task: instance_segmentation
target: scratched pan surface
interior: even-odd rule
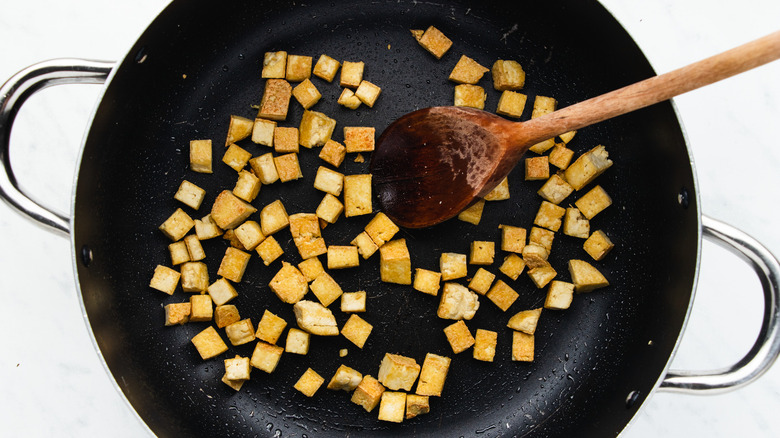
[[[664,104],[580,131],[570,145],[578,154],[604,143],[616,164],[598,180],[615,202],[592,221],[592,229],[604,229],[617,245],[605,261],[594,263],[613,283],[608,288],[576,296],[568,311],[543,311],[536,334],[536,359],[531,363],[511,362],[511,334],[505,323],[514,312],[541,306],[545,296],[524,274],[516,282],[500,275],[521,295],[506,314],[482,296],[480,309],[467,326],[498,331],[497,353],[493,364],[472,360],[470,350],[454,356],[441,330],[452,322],[436,318],[437,298],[379,280],[377,255],[358,268],[331,273],[346,291],[367,290],[369,310],[362,316],[375,327],[362,351],[342,337],[314,338],[308,356],[285,354],[273,375],[254,369],[251,380],[237,393],[220,382],[224,358],[251,355],[253,344],[234,347],[216,359],[202,361],[189,340],[208,323],[163,328],[163,305],[189,299],[180,289],[171,298],[147,287],[155,264],[169,265],[168,241],[156,228],[179,206],[172,196],[184,178],[208,190],[200,212],[184,207],[194,218],[205,215],[219,190],[232,188],[237,174],[220,162],[229,114],[253,117],[262,92],[261,67],[263,52],[277,50],[317,57],[323,52],[339,60],[365,61],[365,78],[384,89],[375,107],[351,111],[334,104],[341,87],[313,78],[324,99],[314,107],[339,121],[334,138],[341,142],[343,126],[375,126],[380,133],[394,118],[421,107],[451,104],[454,85],[445,79],[462,53],[489,67],[497,59],[518,59],[527,72],[525,94],[554,96],[562,107],[654,74],[638,48],[613,18],[596,2],[406,2],[205,2],[175,2],[150,25],[110,80],[85,141],[74,209],[74,250],[81,292],[95,339],[119,387],[152,431],[161,436],[615,436],[627,425],[663,375],[684,322],[695,278],[699,231],[694,179],[683,135],[672,105]],[[349,394],[322,389],[311,399],[292,389],[296,380],[309,366],[329,380],[341,362],[374,377],[386,351],[411,356],[421,363],[427,351],[454,357],[442,397],[431,399],[431,413],[400,424],[384,423],[349,401]],[[467,253],[472,240],[500,241],[499,223],[530,227],[539,202],[539,182],[524,182],[521,170],[510,175],[511,200],[488,203],[479,227],[455,220],[426,230],[403,230],[415,267],[438,270],[438,255],[445,251]],[[266,308],[295,324],[291,306],[284,304],[266,287],[282,260],[266,267],[253,255],[233,304],[256,324]],[[319,161],[318,150],[301,149],[302,180],[264,187],[253,204],[258,208],[281,198],[289,213],[314,212],[323,195],[311,187]],[[439,61],[417,46],[408,29],[436,26],[454,41],[454,47]],[[202,138],[214,139],[214,175],[197,174],[188,170],[188,141]],[[579,240],[558,234],[550,260],[560,279],[569,280],[565,262],[572,257],[588,259]],[[341,218],[322,232],[328,244],[348,244],[371,217]],[[204,242],[210,278],[214,281],[227,241],[215,239]],[[287,229],[276,234],[290,263],[300,261]],[[368,162],[356,163],[352,153],[339,170],[348,174],[367,172]],[[495,110],[498,99],[487,74],[480,84],[488,90],[486,109]],[[285,126],[296,126],[303,110],[294,100]],[[239,144],[256,156],[269,150],[244,140]],[[488,269],[497,273],[502,252]],[[340,326],[348,316],[335,310]],[[81,255],[91,251],[89,264]]]

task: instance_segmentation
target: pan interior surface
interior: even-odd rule
[[[436,317],[437,298],[379,280],[378,254],[361,262],[360,270],[329,271],[344,291],[366,290],[368,297],[366,319],[374,328],[364,349],[358,349],[342,337],[314,337],[308,356],[284,354],[274,374],[253,370],[251,379],[237,393],[221,382],[224,358],[251,356],[254,343],[233,347],[217,358],[203,361],[189,340],[210,323],[164,327],[163,305],[190,299],[181,289],[169,297],[147,287],[156,264],[170,266],[167,238],[157,229],[179,206],[195,218],[206,216],[217,193],[234,186],[237,173],[221,162],[229,115],[254,118],[264,87],[260,74],[264,52],[282,50],[292,54],[366,62],[364,78],[383,88],[375,107],[350,110],[335,104],[342,87],[314,78],[323,100],[312,108],[338,120],[333,139],[343,142],[343,126],[374,126],[378,134],[396,118],[415,109],[452,103],[453,84],[446,79],[462,53],[489,67],[498,59],[516,59],[528,74],[523,92],[530,98],[523,119],[528,119],[533,96],[554,96],[562,107],[651,76],[654,72],[629,36],[596,1],[552,1],[523,3],[363,1],[323,2],[174,2],[151,24],[112,77],[88,133],[78,179],[74,217],[75,250],[90,249],[91,262],[77,261],[79,284],[94,337],[119,387],[153,432],[161,436],[613,436],[620,433],[655,386],[669,360],[684,323],[694,283],[699,233],[694,181],[684,138],[672,105],[665,103],[581,130],[570,144],[577,155],[603,143],[615,164],[597,181],[613,198],[613,205],[594,218],[590,227],[605,230],[616,246],[605,260],[592,263],[608,277],[610,287],[576,296],[566,311],[543,310],[535,336],[535,361],[528,363],[511,361],[512,331],[505,327],[509,315],[544,304],[546,289],[536,289],[525,273],[515,282],[497,273],[505,252],[496,251],[496,262],[489,268],[521,295],[506,313],[481,296],[480,310],[467,326],[498,331],[497,353],[493,364],[472,360],[470,351],[454,355],[441,330],[453,322]],[[431,412],[400,424],[384,423],[352,402],[348,393],[321,389],[309,399],[292,386],[309,366],[328,381],[341,363],[375,377],[386,352],[408,355],[421,363],[428,351],[453,358],[442,397],[431,397]],[[511,199],[487,203],[479,227],[455,219],[426,230],[401,230],[412,256],[412,267],[437,271],[441,252],[468,253],[472,240],[500,241],[500,223],[530,228],[541,199],[536,193],[542,182],[525,182],[521,166],[510,175]],[[254,254],[232,303],[256,325],[266,308],[295,326],[292,306],[282,303],[266,285],[281,266],[281,259],[266,267]],[[280,198],[290,214],[315,211],[324,194],[311,188],[320,151],[302,148],[299,158],[304,179],[264,186],[253,205],[258,208]],[[566,263],[571,257],[589,260],[580,240],[557,232],[550,262],[561,280],[570,281]],[[408,31],[432,25],[443,31],[455,44],[440,61],[423,50]],[[342,219],[322,230],[327,244],[348,245],[373,215]],[[214,174],[200,174],[189,171],[189,140],[213,139]],[[201,210],[187,209],[172,198],[184,178],[207,190]],[[227,242],[220,238],[203,241],[210,279],[214,282]],[[285,251],[283,260],[296,264],[301,261],[287,229],[274,235]],[[348,174],[367,173],[368,161],[359,164],[350,153],[338,171]],[[488,91],[487,110],[494,111],[498,100],[488,73],[479,84]],[[284,126],[297,126],[303,110],[294,99]],[[238,144],[256,156],[271,150],[246,140]],[[340,327],[349,315],[335,311]]]

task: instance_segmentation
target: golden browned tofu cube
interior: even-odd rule
[[[476,61],[466,55],[462,55],[447,79],[460,84],[477,84],[484,74],[490,70],[483,66]]]
[[[393,238],[400,229],[387,215],[382,212],[378,212],[366,226],[365,231],[377,246],[381,247],[386,242]]]
[[[358,267],[360,258],[357,247],[350,245],[345,246],[331,245],[327,249],[327,263],[328,269],[340,269]]]
[[[292,127],[281,127],[277,126],[274,131],[274,138],[273,142],[275,151],[279,153],[295,153],[299,152],[299,133],[298,128]]]
[[[516,118],[520,118],[523,114],[527,99],[526,95],[521,93],[508,90],[504,90],[500,96],[496,112],[500,115]]]
[[[554,98],[543,96],[538,95],[535,97],[532,114],[532,118],[536,118],[551,113],[555,110],[557,106],[557,102]]]
[[[264,235],[269,236],[289,226],[289,217],[281,200],[277,200],[263,207],[260,214],[261,218],[261,230]]]
[[[367,295],[365,291],[358,291],[356,292],[347,292],[342,294],[341,297],[340,310],[345,313],[364,312],[366,311],[366,299]]]
[[[220,380],[235,391],[240,391],[243,385],[246,381],[247,380],[233,380],[227,379],[227,375],[225,373]]]
[[[524,247],[522,255],[523,260],[530,269],[548,265],[547,259],[548,259],[550,251],[546,247],[534,242],[529,242],[529,244]]]
[[[356,314],[352,314],[344,325],[341,330],[341,334],[347,339],[358,347],[362,349],[373,328],[371,324],[367,322]],[[381,374],[381,368],[380,370],[380,376]]]
[[[201,262],[186,262],[180,266],[182,289],[186,292],[201,292],[206,290],[209,284],[208,272],[205,264]]]
[[[205,195],[205,190],[186,180],[183,180],[174,196],[175,199],[196,210],[199,209]]]
[[[266,309],[261,318],[254,336],[262,341],[272,344],[276,344],[287,324],[285,320]]]
[[[240,282],[246,269],[250,256],[250,254],[232,247],[228,247],[222,260],[217,274],[234,282]]]
[[[403,422],[406,404],[406,400],[407,394],[403,392],[385,391],[382,395],[380,401],[378,417],[379,421],[386,421],[395,423],[399,423]]]
[[[336,120],[320,112],[305,110],[299,125],[300,137],[299,141],[302,146],[309,148],[316,146],[323,146],[330,140],[336,126]]]
[[[322,54],[318,59],[314,66],[313,73],[316,76],[328,82],[332,82],[337,72],[341,65],[341,63],[336,60],[328,55]]]
[[[232,192],[237,197],[247,202],[253,201],[257,196],[261,188],[260,180],[251,172],[243,170],[240,170],[236,184]]]
[[[328,389],[350,391],[354,390],[361,382],[363,378],[361,373],[353,369],[342,364],[339,367],[330,381],[327,386]]]
[[[312,67],[313,58],[309,56],[293,55],[288,55],[287,58],[285,78],[287,81],[294,82],[301,82],[311,77]]]
[[[262,184],[269,185],[279,180],[279,175],[274,161],[273,154],[269,152],[260,156],[250,159],[249,163],[254,173],[260,180]]]
[[[298,179],[303,177],[299,162],[297,153],[290,153],[280,156],[274,157],[274,162],[281,182],[286,182]]]
[[[169,238],[173,241],[178,241],[184,237],[194,226],[194,222],[188,214],[184,212],[181,208],[177,208],[175,212],[159,226],[159,229]]]
[[[285,344],[285,352],[295,354],[304,355],[308,354],[310,343],[310,334],[302,330],[295,328],[289,328]]]
[[[316,215],[309,213],[298,213],[289,216],[289,221],[290,231],[294,242],[303,260],[308,259],[325,253],[327,250],[324,239],[321,236],[321,232],[319,220]]]
[[[420,45],[438,59],[441,59],[445,53],[449,50],[453,43],[450,39],[443,34],[440,30],[433,26],[430,26],[417,38],[418,32],[412,31]]]
[[[481,220],[482,214],[484,209],[485,201],[484,199],[480,199],[470,206],[458,214],[458,219],[465,222],[470,223],[474,225],[478,225]]]
[[[335,223],[338,218],[344,210],[344,206],[338,198],[327,192],[318,206],[315,213],[318,218],[330,223]]]
[[[534,335],[530,335],[519,331],[513,331],[512,354],[512,360],[517,361],[532,362],[534,359]]]
[[[437,296],[440,288],[441,273],[419,268],[415,268],[415,273],[413,287],[414,289],[427,294]]]
[[[234,287],[225,278],[221,278],[208,286],[207,291],[215,305],[221,306],[238,296],[238,294]]]
[[[277,123],[274,121],[260,118],[256,118],[255,121],[251,138],[252,142],[266,146],[273,147],[273,136]]]
[[[314,188],[330,194],[334,196],[340,196],[343,189],[344,181],[344,174],[330,169],[321,165],[317,171],[314,182]]]
[[[212,173],[212,144],[211,140],[192,140],[190,143],[190,169],[195,172],[202,173]]]
[[[546,286],[557,274],[554,268],[548,264],[548,265],[533,268],[528,271],[528,274],[534,284],[540,289]]]
[[[385,387],[376,379],[369,375],[365,375],[354,391],[351,398],[352,402],[361,406],[368,412],[371,412],[379,403],[383,392],[385,391]]]
[[[583,245],[584,250],[595,260],[602,260],[612,249],[614,245],[606,234],[601,230],[597,230],[592,233],[590,237],[587,238]]]
[[[522,253],[526,240],[527,230],[524,228],[501,224],[499,227],[502,233],[501,250],[509,252]]]
[[[566,182],[559,174],[553,174],[543,185],[537,192],[542,198],[554,204],[559,204],[574,191],[573,187]]]
[[[512,253],[506,256],[505,256],[504,260],[498,270],[505,275],[513,280],[517,280],[517,279],[526,267],[526,262],[521,257],[514,253]]]
[[[426,396],[441,396],[441,395],[451,361],[449,357],[442,356],[431,353],[427,353],[420,372],[419,381],[415,392],[419,395]],[[464,325],[463,321],[458,321]]]
[[[321,336],[335,336],[339,335],[339,330],[333,313],[328,309],[319,303],[312,301],[303,300],[296,302],[293,308],[298,326],[311,334]]]
[[[237,308],[233,305],[218,305],[214,310],[213,318],[215,323],[218,328],[223,328],[241,319]]]
[[[199,220],[195,219],[195,225],[196,235],[199,240],[205,240],[220,236],[223,232],[216,224],[212,219],[210,214],[209,214]]]
[[[165,326],[170,326],[184,324],[189,321],[191,310],[191,303],[187,302],[182,303],[173,303],[165,305]]]
[[[437,316],[443,319],[457,320],[462,319],[469,320],[473,318],[479,307],[478,295],[471,291],[466,287],[456,283],[446,282],[444,286],[437,312]]]
[[[555,235],[553,232],[547,229],[538,227],[532,227],[529,237],[529,244],[536,244],[546,249],[548,253],[551,251]]]
[[[473,277],[468,284],[468,288],[481,295],[485,295],[489,291],[490,287],[495,279],[495,274],[492,273],[483,268],[479,268]]]
[[[184,241],[176,241],[178,242],[171,243],[168,247],[171,258],[171,264],[174,266],[190,261],[189,251],[188,253],[187,247]]]
[[[497,60],[493,65],[491,71],[493,78],[493,83],[495,90],[501,91],[510,90],[517,90],[523,88],[525,80],[525,72],[521,66],[517,61],[509,60]]]
[[[284,253],[283,249],[279,244],[277,240],[272,236],[267,236],[255,249],[256,251],[263,261],[264,265],[267,266],[280,257]]]
[[[284,350],[283,347],[270,344],[260,341],[259,340],[256,344],[252,355],[250,361],[251,366],[259,369],[269,374],[273,372],[276,368]]]
[[[545,299],[544,308],[549,309],[561,310],[568,309],[573,299],[574,288],[574,284],[566,282],[558,281],[557,280],[551,282]]]
[[[357,88],[362,81],[363,73],[365,65],[363,61],[356,62],[344,61],[342,65],[342,70],[340,78],[340,87]]]
[[[564,145],[555,145],[550,152],[549,157],[549,163],[557,167],[562,170],[565,170],[570,164],[574,154],[573,150],[569,149]]]
[[[443,281],[447,281],[455,279],[462,278],[467,276],[467,258],[466,254],[452,253],[442,253],[440,257],[440,267],[441,277]]]
[[[405,418],[410,419],[414,418],[419,415],[425,414],[430,412],[429,400],[429,396],[423,396],[415,394],[406,394],[406,411]]]
[[[378,86],[368,81],[364,80],[363,79],[354,94],[361,102],[369,107],[373,107],[381,92],[381,87]]]
[[[278,51],[276,52],[266,52],[264,56],[262,72],[261,73],[261,77],[265,79],[270,78],[282,79],[285,78],[287,57],[287,52],[283,51]]]
[[[510,198],[510,194],[508,182],[508,178],[504,178],[501,182],[486,195],[482,198],[487,201],[498,201],[505,200]]]
[[[339,143],[331,139],[328,139],[320,152],[319,158],[337,168],[341,165],[346,155],[346,147]]]
[[[545,180],[549,178],[549,164],[547,156],[538,156],[540,157],[525,158],[525,181]]]
[[[158,265],[154,270],[154,274],[151,281],[149,283],[149,287],[156,289],[169,295],[173,295],[174,290],[175,291],[181,277],[180,273],[166,266]]]
[[[234,229],[234,234],[244,248],[250,251],[255,249],[265,238],[263,234],[259,223],[249,220]]]
[[[204,322],[211,321],[213,316],[213,307],[211,298],[207,295],[194,295],[190,297],[190,322]]]
[[[374,150],[375,146],[375,127],[344,127],[344,143],[347,153],[360,152],[370,152]]]
[[[233,346],[243,345],[252,341],[255,339],[255,331],[251,320],[248,318],[233,323],[225,327],[226,333],[227,336]]]
[[[471,334],[468,328],[463,320],[458,320],[457,322],[444,328],[444,332],[447,339],[450,344],[452,349],[455,354],[461,353],[474,345],[475,340]]]
[[[511,329],[532,335],[534,334],[543,308],[537,308],[528,310],[521,311],[511,317],[507,325]]]
[[[286,119],[289,108],[289,103],[292,96],[292,87],[289,82],[283,79],[268,79],[266,82],[258,113],[256,118],[268,119],[278,121],[282,121]]]
[[[589,292],[596,289],[608,286],[610,284],[601,272],[587,262],[582,260],[573,259],[569,261],[568,266],[571,278],[577,292]]]
[[[483,329],[476,329],[475,342],[473,350],[473,358],[480,361],[493,362],[497,343],[497,332]]]
[[[569,184],[576,190],[580,190],[609,168],[614,163],[608,157],[608,153],[603,145],[598,145],[582,155],[564,171],[564,177]]]
[[[579,209],[583,216],[589,220],[612,204],[611,198],[602,187],[599,185],[593,188],[575,202],[575,206]]]
[[[371,184],[372,174],[358,174],[356,175],[346,175],[344,178],[344,216],[351,217],[373,213],[372,200],[372,188]]]
[[[236,356],[232,359],[225,359],[224,362],[226,371],[225,376],[226,380],[238,381],[249,380],[251,371],[250,358],[246,357]]]
[[[225,145],[227,147],[232,144],[248,137],[251,135],[253,129],[254,121],[240,116],[231,115]]]
[[[294,385],[294,388],[303,394],[308,397],[312,397],[324,382],[324,378],[309,367]]]
[[[257,211],[254,207],[236,196],[230,191],[224,189],[217,197],[211,209],[211,218],[220,229],[233,229],[242,223],[253,213]]]
[[[555,146],[554,138],[548,139],[535,144],[528,149],[533,152],[538,154],[542,154],[546,152]]]
[[[237,172],[241,171],[248,163],[252,156],[250,152],[247,151],[235,144],[230,144],[223,156],[222,161]]]
[[[515,302],[519,295],[515,290],[501,280],[497,280],[485,296],[503,311],[506,311]]]
[[[199,238],[195,235],[189,235],[184,237],[183,241],[185,245],[191,261],[197,261],[201,260],[205,258],[205,253],[200,242]]]
[[[285,303],[294,304],[301,300],[308,291],[308,284],[307,280],[297,268],[288,263],[283,262],[283,266],[272,279],[269,286],[274,293]]]
[[[385,243],[379,248],[380,254],[380,272],[381,280],[385,282],[410,285],[412,283],[411,278],[411,258],[406,243],[406,239],[399,239]]]
[[[577,131],[576,130],[574,131],[570,131],[563,134],[559,135],[559,137],[563,142],[564,144],[568,144],[573,138],[575,135]]]
[[[336,281],[326,272],[323,272],[308,286],[323,306],[327,307],[335,301],[342,295],[343,291]]]
[[[360,255],[365,259],[370,258],[379,248],[379,247],[364,230],[349,243],[356,246]]]
[[[308,259],[307,259],[298,264],[298,268],[301,272],[307,279],[309,282],[313,281],[321,274],[325,272],[323,266],[320,261],[318,257],[313,257]]]
[[[293,97],[301,104],[304,109],[308,110],[321,99],[322,95],[313,83],[308,78],[303,80],[300,84],[293,88],[292,93]]]
[[[209,359],[223,353],[228,350],[228,348],[214,327],[210,326],[205,329],[193,337],[191,341],[197,350],[201,357],[205,360]]]
[[[485,89],[477,85],[461,84],[454,87],[454,97],[453,104],[454,106],[475,108],[480,110],[484,109],[485,103],[487,96]]]
[[[587,239],[590,234],[590,228],[588,218],[587,220],[577,208],[568,207],[563,221],[563,233],[569,236]]]
[[[396,390],[402,389],[409,392],[416,381],[422,367],[412,358],[396,354],[386,353],[380,365],[378,375],[378,379],[387,389]]]
[[[473,241],[471,244],[469,263],[477,265],[490,265],[493,263],[495,254],[495,243],[491,241]]]
[[[348,88],[344,88],[337,101],[338,104],[350,109],[357,109],[362,103],[359,97],[355,95],[354,91]]]
[[[557,231],[560,229],[562,222],[562,218],[565,213],[565,209],[564,208],[547,201],[542,201],[542,202],[534,220],[534,225],[546,228],[552,231]]]

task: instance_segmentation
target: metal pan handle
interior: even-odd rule
[[[20,108],[29,97],[41,90],[50,86],[65,84],[99,84],[104,83],[115,64],[108,62],[64,58],[41,62],[21,70],[0,87],[0,160],[3,166],[0,176],[0,198],[23,215],[47,229],[66,235],[71,231],[69,218],[44,205],[40,204],[21,191],[12,169],[9,153],[11,131],[14,120]]]
[[[736,254],[753,268],[758,276],[764,293],[764,312],[762,325],[756,342],[747,354],[734,365],[720,370],[701,372],[673,370],[668,372],[658,389],[693,394],[711,394],[738,388],[751,383],[769,369],[780,353],[780,273],[780,264],[767,248],[746,234],[728,225],[708,217],[702,216],[703,235]]]

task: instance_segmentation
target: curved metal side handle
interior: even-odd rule
[[[702,220],[704,236],[739,255],[743,260],[752,266],[759,278],[764,294],[765,305],[762,325],[756,342],[747,354],[734,365],[720,370],[700,372],[673,370],[668,372],[660,386],[660,390],[697,394],[712,394],[738,388],[751,383],[769,369],[780,353],[780,277],[780,265],[775,257],[763,245],[744,233],[728,225],[703,215]]]
[[[46,206],[39,204],[20,190],[12,168],[9,153],[11,130],[15,118],[24,102],[35,93],[49,86],[64,84],[99,84],[104,83],[115,64],[111,62],[95,61],[79,59],[56,59],[35,64],[18,72],[0,87],[0,160],[4,166],[0,175],[0,198],[23,215],[48,229],[65,234],[70,232],[70,219],[58,213]]]

